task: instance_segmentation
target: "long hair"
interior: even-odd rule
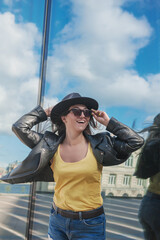
[[[159,138],[160,138],[160,113],[157,115],[156,115],[153,121],[153,124],[151,126],[147,127],[140,131],[140,133],[148,132],[148,136],[146,140],[146,143],[153,141]]]

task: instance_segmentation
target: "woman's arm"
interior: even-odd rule
[[[142,147],[144,143],[144,139],[133,130],[124,124],[112,117],[109,122],[107,128],[107,130],[115,135],[112,139],[114,149],[120,154],[118,155],[125,155],[130,154],[135,151]]]
[[[109,116],[105,112],[98,110],[97,111],[93,110],[93,115],[96,120],[105,126],[108,131],[115,135],[115,136],[110,138],[112,146],[116,151],[118,153],[118,157],[121,158],[125,157],[135,151],[139,149],[144,143],[144,139],[140,136],[133,130],[119,121],[112,117],[110,120]]]
[[[44,134],[37,133],[36,131],[32,130],[31,130],[33,126],[37,125],[37,124],[46,120],[47,120],[47,116],[45,112],[41,106],[38,106],[28,113],[24,115],[17,121],[12,125],[12,129],[13,131],[20,140],[26,145],[31,148],[33,148],[41,139],[43,135]]]

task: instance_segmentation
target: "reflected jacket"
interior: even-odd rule
[[[41,106],[37,106],[37,107],[27,114],[23,116],[12,126],[12,130],[23,143],[32,149],[28,156],[14,169],[2,178],[0,179],[6,182],[13,184],[18,183],[22,183],[36,181],[45,181],[50,182],[54,181],[54,174],[50,167],[50,161],[53,157],[60,143],[64,140],[64,136],[59,136],[52,132],[47,131],[43,134],[32,130],[32,127],[48,119],[45,112]],[[125,125],[121,123],[112,117],[106,129],[107,131],[102,133],[98,133],[94,135],[89,135],[85,134],[86,139],[90,142],[92,149],[94,155],[97,161],[104,166],[108,166],[117,165],[122,163],[127,160],[131,153],[135,151],[143,145],[144,139],[131,129]]]
[[[148,142],[145,144],[140,154],[137,162],[136,169],[134,175],[135,176],[138,178],[146,179],[151,177],[155,175],[160,172],[160,140],[159,138]]]

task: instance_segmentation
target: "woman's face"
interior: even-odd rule
[[[84,114],[84,111],[83,113],[82,111],[80,116],[75,116],[74,111],[74,109],[87,110],[88,110],[86,106],[85,105],[77,104],[75,105],[74,105],[69,108],[69,112],[66,116],[62,116],[62,120],[64,123],[66,127],[66,131],[67,129],[71,131],[72,130],[78,132],[83,132],[85,130],[89,123],[90,117],[91,116],[87,116],[87,118]],[[72,110],[73,108],[73,112]]]

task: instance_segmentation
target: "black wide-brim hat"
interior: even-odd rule
[[[98,108],[98,103],[95,99],[87,97],[83,97],[78,93],[71,93],[62,99],[62,101],[55,105],[52,110],[50,116],[53,123],[55,123],[59,122],[61,116],[73,105],[77,104],[81,104],[85,105],[88,109],[93,109],[97,110]]]

